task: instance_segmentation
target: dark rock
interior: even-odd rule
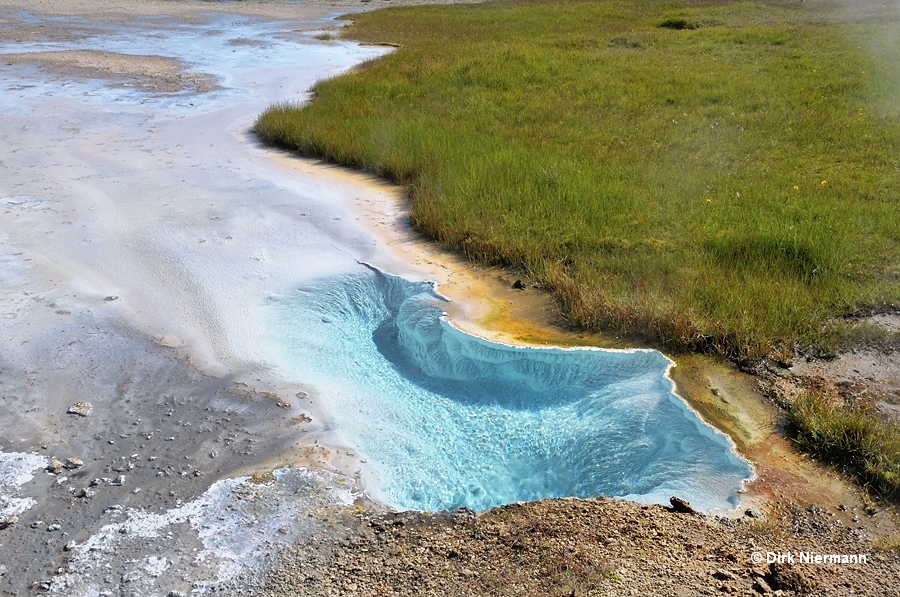
[[[0,530],[2,530],[12,526],[18,522],[18,516],[8,516],[6,517],[0,517]]]
[[[777,562],[769,564],[770,572],[766,577],[768,584],[773,588],[777,590],[786,590],[793,591],[799,594],[817,594],[817,583],[801,567]]]
[[[677,513],[696,514],[696,511],[688,501],[682,499],[675,496],[670,497],[670,502],[672,511]]]
[[[524,283],[520,280],[518,279],[512,284],[512,288],[517,289],[523,289],[526,287]]]

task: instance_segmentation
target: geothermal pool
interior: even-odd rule
[[[442,314],[441,298],[428,282],[414,283],[371,268],[305,285],[277,303],[271,326],[284,341],[290,370],[322,391],[339,437],[368,455],[380,484],[382,499],[398,507],[430,511],[466,507],[477,510],[514,502],[566,496],[617,496],[639,501],[666,503],[671,495],[686,497],[701,509],[734,507],[736,490],[751,473],[749,465],[735,454],[725,436],[706,425],[675,393],[667,373],[672,361],[656,351],[516,347],[490,342],[455,329]]]
[[[150,17],[126,25],[55,19],[86,31],[76,42],[44,40],[4,45],[0,53],[47,52],[75,49],[172,57],[189,63],[188,71],[217,82],[211,91],[156,92],[122,80],[73,76],[26,63],[0,71],[0,88],[4,89],[1,200],[4,290],[24,293],[19,304],[32,306],[35,293],[52,308],[31,327],[4,327],[10,338],[38,344],[71,316],[114,322],[171,348],[211,375],[309,390],[325,429],[318,438],[358,457],[373,495],[393,507],[433,510],[465,506],[474,509],[545,497],[609,495],[663,504],[675,494],[704,509],[731,508],[750,469],[725,436],[709,427],[675,394],[667,372],[672,363],[659,352],[516,347],[497,344],[460,332],[443,315],[442,298],[415,268],[392,257],[352,205],[361,196],[390,200],[361,184],[332,181],[281,166],[248,133],[255,116],[271,102],[303,99],[315,80],[337,74],[385,50],[346,43],[321,43],[286,24],[215,14],[204,23],[181,23]],[[32,364],[31,355],[16,347],[6,358]],[[102,372],[102,355],[93,354],[91,366]]]

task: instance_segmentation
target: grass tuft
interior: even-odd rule
[[[900,499],[900,426],[893,422],[884,420],[858,407],[838,405],[817,394],[806,393],[798,396],[790,405],[789,420],[796,430],[796,441],[801,448],[832,463],[847,468],[865,484],[869,485],[881,496],[895,500]]]
[[[699,28],[699,24],[690,21],[682,17],[668,17],[659,24],[659,27],[676,30],[691,30]]]

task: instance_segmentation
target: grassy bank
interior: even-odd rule
[[[896,423],[883,420],[877,416],[862,409],[837,405],[823,397],[812,393],[806,393],[794,400],[789,409],[789,419],[796,431],[796,440],[803,449],[831,463],[845,468],[881,496],[900,500],[900,428]]]
[[[255,129],[266,142],[392,178],[409,188],[414,225],[428,235],[478,261],[512,267],[550,290],[575,326],[644,336],[674,349],[703,350],[742,359],[819,340],[823,321],[858,305],[873,305],[900,300],[900,131],[898,82],[892,65],[899,62],[889,29],[897,20],[855,14],[853,19],[802,3],[559,1],[388,9],[359,15],[347,34],[356,40],[399,43],[399,50],[338,79],[319,83],[310,106],[277,105],[260,116]]]

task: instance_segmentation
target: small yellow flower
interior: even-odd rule
[[[711,198],[707,198],[706,200],[707,202],[711,202]]]
[[[827,185],[827,181],[826,180],[822,180],[820,184],[821,187],[823,187]]]
[[[794,185],[793,188],[795,191],[799,191],[800,187],[798,185]]]

